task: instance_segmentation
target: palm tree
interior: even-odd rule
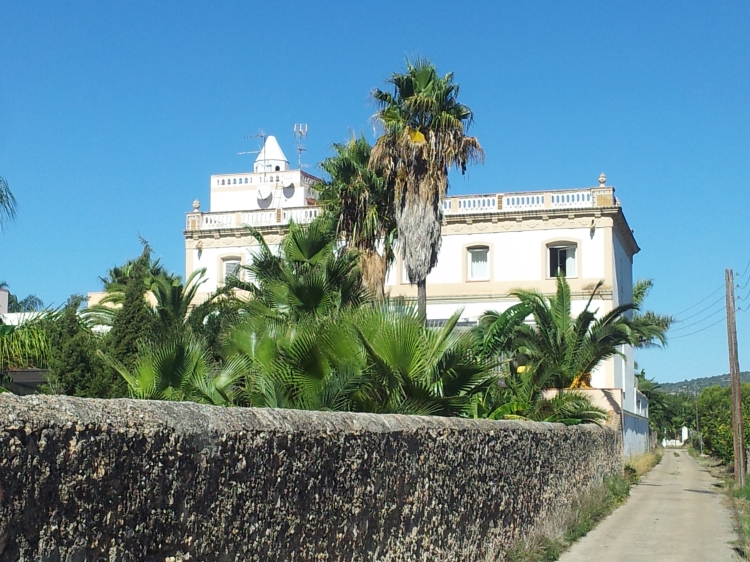
[[[318,185],[319,201],[325,211],[333,218],[338,234],[343,235],[350,247],[360,251],[360,266],[365,286],[375,298],[383,298],[386,273],[395,258],[393,243],[396,231],[394,211],[394,191],[381,174],[370,166],[371,147],[365,136],[353,137],[347,144],[333,144],[336,155],[323,161],[321,166],[331,179]]]
[[[252,316],[260,316],[294,322],[308,316],[323,317],[335,314],[341,309],[359,305],[367,300],[366,292],[363,288],[358,253],[354,251],[337,249],[337,234],[326,218],[322,217],[307,225],[290,224],[289,231],[282,241],[278,254],[271,251],[260,232],[250,229],[250,233],[259,242],[259,250],[253,255],[251,265],[241,268],[248,273],[252,281],[244,281],[238,278],[231,280],[229,285],[249,292],[251,296],[244,304],[247,313]]]
[[[558,276],[556,296],[546,297],[539,292],[517,291],[511,293],[521,302],[513,307],[512,347],[516,350],[516,359],[529,368],[539,380],[558,388],[576,387],[585,388],[590,387],[591,372],[602,362],[612,356],[621,354],[617,347],[623,345],[633,345],[641,333],[627,317],[627,312],[638,309],[634,304],[621,305],[598,318],[596,310],[590,310],[592,301],[604,282],[599,282],[592,291],[583,311],[576,317],[571,316],[571,298],[569,286],[564,276]],[[508,314],[504,315],[485,314],[483,321],[491,329],[493,317],[507,321]],[[530,314],[534,321],[533,325],[517,321],[525,313]]]
[[[607,412],[591,404],[590,400],[580,391],[563,391],[552,394],[544,391],[548,381],[539,378],[531,369],[519,372],[515,372],[505,378],[505,387],[497,393],[486,393],[477,410],[478,417],[485,417],[489,419],[508,419],[562,423],[566,425],[576,425],[582,423],[601,423],[607,419]]]
[[[426,277],[437,262],[441,239],[442,204],[448,188],[448,170],[454,166],[464,173],[468,163],[483,160],[484,154],[477,138],[465,135],[473,120],[472,110],[458,102],[459,85],[454,83],[452,72],[440,77],[434,65],[419,58],[414,64],[407,60],[405,73],[394,73],[387,82],[395,88],[393,93],[375,89],[372,95],[378,107],[375,117],[385,131],[373,148],[370,161],[395,188],[395,215],[401,252],[410,281],[418,286],[418,309],[421,320],[426,320]]]
[[[633,312],[632,323],[636,326],[640,333],[639,337],[635,344],[635,348],[643,348],[660,347],[667,344],[666,334],[675,320],[672,316],[664,315],[660,315],[652,311],[641,312],[637,310]],[[633,303],[640,308],[653,287],[653,279],[641,279],[636,281],[633,287]]]
[[[131,398],[146,399],[189,401],[218,405],[233,405],[236,401],[237,383],[247,368],[246,360],[238,355],[220,366],[214,365],[204,344],[192,336],[175,337],[165,344],[148,346],[139,356],[133,370],[129,370],[120,362],[98,350],[98,355],[126,381]]]
[[[194,307],[193,302],[200,287],[206,280],[205,276],[206,270],[200,269],[193,272],[183,284],[182,280],[179,276],[175,277],[163,273],[152,278],[151,291],[156,300],[155,312],[158,319],[155,328],[160,336],[165,339],[185,332],[190,324],[196,322],[190,319],[193,313],[204,315],[211,311],[209,307]]]
[[[17,203],[15,198],[8,185],[7,181],[2,177],[0,177],[0,231],[4,228],[6,221],[13,220],[16,215],[16,211]]]
[[[475,409],[475,403],[486,389],[498,381],[494,371],[495,363],[479,357],[474,351],[474,336],[468,332],[460,332],[456,327],[462,311],[457,311],[440,329],[426,328],[418,311],[409,307],[396,307],[388,302],[364,309],[356,316],[353,326],[363,350],[365,378],[367,382],[353,398],[358,410],[371,412],[451,416],[469,416]]]

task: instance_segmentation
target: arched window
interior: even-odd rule
[[[236,178],[234,178],[232,183],[234,184],[238,183],[237,182]]]
[[[221,181],[221,185],[225,185],[225,180],[222,179]]]
[[[280,171],[280,167],[278,166],[276,166],[275,169],[275,171]],[[277,180],[278,182],[278,177]]]
[[[487,281],[490,279],[489,256],[489,246],[475,246],[467,249],[467,277],[469,281]]]
[[[244,179],[244,183],[246,184],[248,183],[248,179],[246,176]]]

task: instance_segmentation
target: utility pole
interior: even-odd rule
[[[733,270],[725,269],[726,298],[727,331],[731,385],[732,393],[732,426],[733,432],[735,485],[741,488],[745,483],[745,472],[746,468],[745,461],[744,436],[743,429],[741,388],[736,327],[734,285],[734,277]]]

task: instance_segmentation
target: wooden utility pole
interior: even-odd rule
[[[742,400],[737,338],[735,312],[734,275],[731,269],[725,269],[727,330],[731,386],[732,392],[732,425],[733,433],[735,486],[742,487],[745,483],[745,455],[742,411]]]

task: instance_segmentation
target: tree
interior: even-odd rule
[[[17,203],[15,198],[8,185],[7,181],[2,177],[0,177],[0,231],[4,228],[7,221],[11,221],[15,218],[16,214]]]
[[[618,346],[633,344],[639,333],[627,318],[626,313],[637,308],[632,304],[620,305],[597,319],[597,311],[590,309],[592,301],[603,283],[599,282],[592,291],[583,311],[576,317],[571,316],[571,296],[569,286],[564,276],[558,276],[556,296],[546,297],[539,292],[525,291],[516,291],[511,294],[521,301],[512,307],[513,312],[501,316],[496,313],[486,314],[482,321],[488,330],[495,330],[492,320],[496,318],[506,322],[512,319],[512,335],[505,338],[515,351],[515,359],[530,367],[537,379],[558,388],[578,387],[585,388],[590,386],[591,372],[603,361],[619,353]],[[526,312],[535,320],[533,326],[518,321]]]
[[[640,335],[634,346],[640,348],[658,347],[666,344],[666,334],[675,320],[672,316],[664,315],[660,315],[652,311],[641,312],[638,310],[634,310],[632,318],[632,324],[639,330]],[[633,303],[640,308],[653,287],[653,279],[641,279],[636,281],[633,287]]]
[[[440,77],[434,65],[419,58],[414,64],[407,60],[405,73],[394,73],[387,82],[395,88],[393,93],[375,89],[372,94],[378,108],[375,118],[382,126],[384,133],[376,142],[371,154],[371,163],[395,189],[395,214],[400,249],[410,281],[418,286],[418,307],[420,318],[426,320],[426,277],[437,262],[441,241],[442,206],[448,187],[448,170],[454,166],[463,173],[470,162],[483,160],[484,154],[477,138],[465,135],[473,120],[473,114],[467,106],[458,102],[459,85],[454,83],[452,72]]]
[[[197,323],[197,319],[191,320],[191,313],[197,310],[197,314],[208,312],[207,307],[202,307],[197,309],[193,307],[193,302],[200,286],[206,281],[205,277],[206,269],[201,269],[193,272],[183,285],[181,277],[173,277],[163,273],[156,276],[152,276],[151,291],[156,300],[155,312],[156,316],[155,329],[157,337],[162,341],[181,335],[189,330],[191,323]]]
[[[254,281],[248,282],[237,279],[231,280],[229,285],[248,291],[252,297],[243,303],[248,315],[295,322],[306,316],[323,317],[338,313],[342,309],[358,305],[367,300],[367,295],[363,288],[358,253],[350,250],[342,251],[336,248],[337,236],[329,221],[324,216],[307,225],[290,224],[289,231],[282,241],[278,255],[271,251],[261,233],[250,228],[250,232],[259,243],[259,250],[253,255],[251,265],[242,267]]]
[[[126,381],[131,398],[146,399],[188,401],[226,406],[235,404],[236,383],[247,369],[245,358],[238,356],[218,366],[213,363],[203,342],[190,335],[181,335],[165,343],[143,347],[132,369],[128,369],[125,365],[113,358],[100,352],[100,357]]]
[[[360,265],[364,284],[375,298],[383,298],[386,273],[395,257],[393,244],[396,232],[396,225],[394,213],[394,191],[378,171],[370,166],[371,147],[363,135],[354,137],[346,144],[333,144],[336,155],[321,162],[321,166],[330,177],[330,181],[318,185],[319,203],[332,218],[338,234],[342,235],[351,247],[360,252]]]
[[[81,319],[79,309],[85,298],[79,295],[73,295],[68,300],[65,306],[55,319],[49,323],[49,332],[51,352],[48,364],[49,370],[47,387],[45,391],[83,397],[109,397],[117,394],[116,389],[118,381],[109,376],[96,356],[96,337]]]
[[[37,295],[28,295],[22,299],[19,299],[15,294],[8,292],[8,313],[39,312],[44,308],[44,303]],[[0,289],[8,289],[9,285],[3,280],[0,284]]]
[[[148,342],[154,331],[155,319],[151,309],[145,299],[149,274],[150,254],[150,247],[146,244],[141,255],[134,263],[132,270],[125,284],[122,306],[115,314],[111,329],[106,337],[106,343],[104,347],[106,354],[129,369],[135,365],[138,357],[139,348]]]
[[[562,423],[566,425],[576,425],[582,423],[601,423],[607,419],[607,412],[592,405],[589,399],[583,393],[576,391],[562,391],[554,393],[545,390],[549,383],[531,369],[514,371],[504,379],[505,387],[496,392],[487,392],[478,404],[477,417],[484,417],[490,419],[508,419]]]

